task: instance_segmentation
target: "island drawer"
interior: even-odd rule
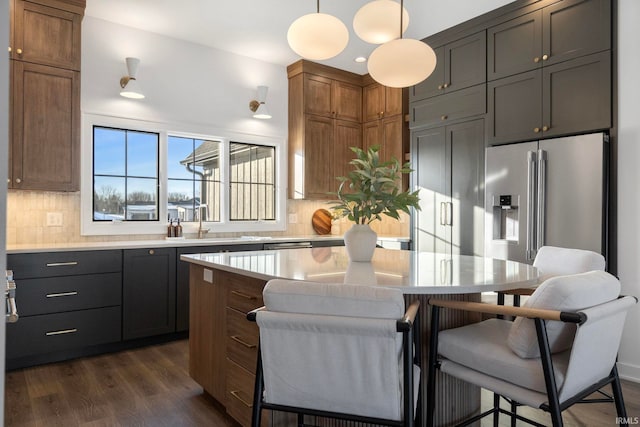
[[[255,373],[257,358],[257,348],[259,340],[259,329],[255,322],[251,322],[246,319],[246,315],[232,308],[226,307],[227,339],[227,357],[250,372]]]
[[[7,325],[7,342],[6,355],[8,359],[80,348],[100,344],[121,341],[121,310],[119,306],[88,310],[26,317],[21,317],[17,323]]]
[[[227,304],[228,306],[245,314],[253,309],[258,308],[264,305],[262,296],[262,292],[265,282],[262,280],[231,274],[225,274],[223,280],[228,285]]]
[[[122,250],[105,250],[103,251],[77,251],[19,254],[9,254],[7,260],[7,268],[13,270],[15,279],[19,280],[27,278],[52,277],[100,273],[117,272],[122,271]]]
[[[22,279],[16,289],[16,297],[20,304],[20,311],[21,321],[24,316],[38,315],[84,309],[96,308],[121,305],[122,294],[121,273],[106,273],[75,276],[46,278]]]
[[[227,413],[237,421],[242,426],[247,427],[251,425],[252,410],[253,402],[253,393],[255,376],[231,360],[227,359],[227,376],[226,403],[225,405]]]

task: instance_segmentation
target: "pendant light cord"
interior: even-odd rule
[[[319,11],[319,8],[320,0],[317,0],[317,13],[321,13]]]
[[[403,37],[403,10],[404,12],[403,4],[403,0],[400,1],[401,6],[400,15],[400,39],[404,38]],[[319,0],[318,1],[319,3]]]

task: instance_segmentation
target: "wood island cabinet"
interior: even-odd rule
[[[81,22],[85,6],[85,0],[11,0],[11,45],[9,49],[11,61],[10,155],[8,184],[10,188],[34,190],[65,191],[79,191],[80,139],[80,98]]]

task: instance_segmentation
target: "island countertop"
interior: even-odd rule
[[[536,285],[539,274],[534,267],[518,262],[471,256],[439,254],[426,252],[389,250],[377,248],[371,263],[349,262],[345,247],[313,248],[181,255],[181,259],[194,264],[265,280],[276,278],[323,282],[369,284],[402,289],[405,294],[462,294],[505,290]]]

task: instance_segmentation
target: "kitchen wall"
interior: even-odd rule
[[[618,151],[617,155],[618,169],[617,207],[618,215],[617,219],[618,241],[617,247],[618,259],[618,275],[623,285],[623,293],[640,297],[640,185],[640,123],[640,81],[637,76],[640,69],[640,60],[637,43],[640,38],[640,28],[637,23],[640,16],[640,3],[636,0],[619,0],[617,17],[618,21],[618,47],[617,56],[618,78]],[[619,358],[619,372],[621,376],[640,382],[640,340],[637,330],[640,320],[640,307],[636,306],[628,316]]]

